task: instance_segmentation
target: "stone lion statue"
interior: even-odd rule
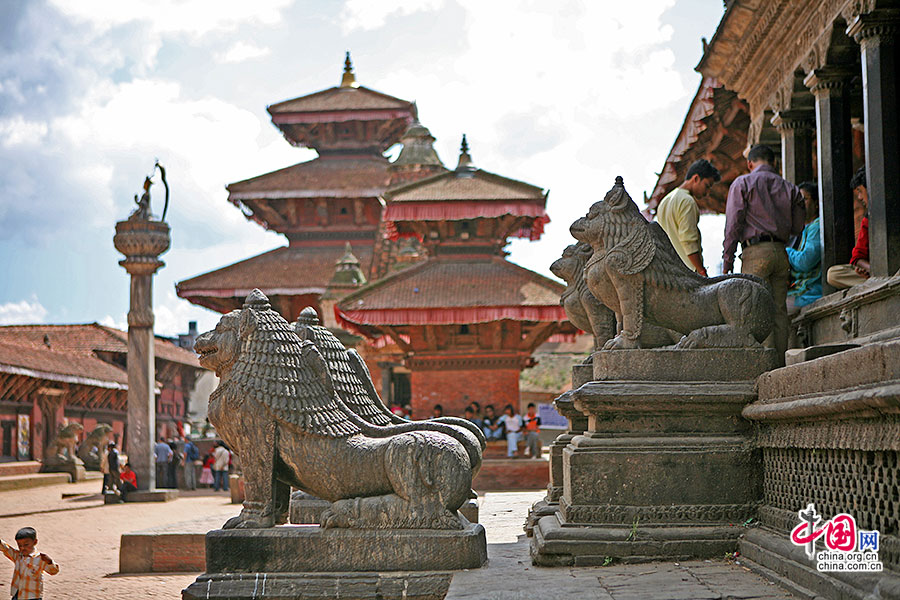
[[[241,514],[225,523],[224,528],[263,528],[286,522],[291,485],[333,504],[322,514],[322,527],[461,529],[463,524],[456,510],[468,499],[472,478],[471,448],[481,448],[474,434],[466,445],[458,437],[472,434],[466,429],[454,428],[454,434],[424,429],[417,424],[374,426],[350,409],[338,393],[326,363],[313,341],[301,339],[289,324],[271,308],[267,298],[257,289],[247,297],[243,308],[222,316],[215,330],[202,334],[195,343],[201,366],[215,371],[221,382],[210,397],[209,419],[226,443],[240,456],[244,471],[245,499]]]
[[[50,442],[47,447],[48,448],[47,457],[60,462],[73,462],[78,464],[82,463],[75,451],[77,437],[81,434],[84,428],[80,423],[72,423],[62,428]]]
[[[593,204],[586,216],[575,221],[569,229],[577,240],[590,244],[594,253],[583,269],[588,290],[616,313],[620,332],[604,344],[604,349],[642,348],[641,336],[647,322],[684,334],[676,348],[709,348],[758,347],[773,329],[776,306],[767,284],[759,277],[743,274],[706,278],[688,269],[680,259],[659,223],[648,223],[626,191],[621,177],[617,177],[615,184],[602,201]]]
[[[601,350],[607,341],[615,337],[617,333],[617,321],[615,313],[595,297],[588,288],[583,276],[584,268],[593,255],[593,248],[584,242],[568,246],[561,257],[550,266],[550,271],[567,283],[567,287],[560,297],[560,303],[564,308],[569,319],[576,327],[593,335],[595,352]],[[678,342],[681,336],[675,332],[646,323],[640,335],[641,346],[647,348],[669,345]],[[590,362],[590,356],[586,362]]]
[[[86,468],[99,471],[101,454],[104,448],[106,448],[109,440],[109,435],[112,431],[111,425],[104,423],[99,423],[78,447],[77,455],[84,463]]]
[[[584,266],[593,254],[593,250],[589,244],[583,242],[566,247],[561,257],[549,266],[552,273],[567,283],[566,290],[561,294],[560,301],[571,323],[583,331],[592,335],[594,340],[594,351],[600,350],[607,341],[616,335],[616,315],[594,296],[587,287],[582,274]]]

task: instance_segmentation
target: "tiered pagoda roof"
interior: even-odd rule
[[[274,104],[268,107],[273,122],[292,145],[314,148],[321,153],[363,149],[380,153],[396,143],[415,117],[416,110],[414,103],[360,86],[356,83],[348,51],[341,85],[311,94]]]
[[[504,260],[502,250],[511,234],[538,239],[548,218],[544,209],[547,195],[540,187],[487,172],[473,166],[464,135],[457,169],[389,189],[383,196],[386,201],[385,220],[396,236],[414,235],[423,241],[430,253],[427,261],[375,282],[347,296],[335,305],[336,319],[346,327],[374,338],[382,334],[384,326],[464,325],[509,320],[527,323],[563,323],[567,318],[558,301],[564,285]]]
[[[488,322],[506,319],[538,322],[567,320],[565,313],[558,303],[564,285],[495,256],[478,259],[446,257],[432,259],[385,278],[345,297],[335,308],[337,320],[350,329],[375,337],[379,335],[378,326],[413,325],[464,324]]]
[[[319,296],[325,292],[334,274],[337,263],[345,253],[345,242],[328,245],[294,245],[282,247],[178,283],[176,289],[179,296],[192,302],[220,312],[227,312],[241,307],[244,299],[254,288],[259,288],[272,299],[277,296]],[[354,245],[353,253],[359,260],[364,273],[368,272],[373,256],[373,245]]]
[[[545,209],[548,192],[537,186],[488,172],[474,166],[469,155],[466,137],[463,135],[460,162],[455,170],[441,173],[389,189],[383,196],[387,204],[383,217],[394,237],[406,235],[421,235],[417,228],[423,222],[457,221],[481,219],[495,219],[507,217],[509,228],[496,234],[503,239],[509,236],[538,240],[542,234],[544,225],[550,221]]]

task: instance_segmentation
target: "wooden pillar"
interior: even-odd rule
[[[782,176],[792,183],[797,184],[814,179],[812,155],[812,144],[815,127],[815,116],[811,111],[789,110],[777,112],[771,121],[781,135],[782,165]]]
[[[826,67],[812,71],[805,79],[805,83],[815,95],[819,178],[818,177],[822,250],[822,267],[823,275],[831,265],[848,263],[855,242],[854,235],[853,204],[852,191],[849,186],[852,175],[852,141],[849,82],[853,72],[849,69],[838,67]],[[825,282],[823,277],[823,290],[826,294],[835,290]]]
[[[866,162],[869,222],[869,238],[871,273],[875,276],[891,276],[900,270],[900,165],[900,97],[898,35],[900,31],[900,9],[878,11],[858,16],[848,29],[848,33],[860,44],[862,64]]]

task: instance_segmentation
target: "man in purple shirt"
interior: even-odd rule
[[[750,173],[737,178],[730,187],[727,201],[723,261],[724,273],[732,272],[737,244],[741,244],[742,272],[756,275],[766,280],[771,287],[777,308],[775,329],[765,345],[777,348],[782,364],[787,346],[788,324],[786,297],[790,281],[790,267],[784,246],[790,237],[801,234],[805,223],[805,208],[803,198],[798,188],[781,177],[773,167],[775,157],[772,149],[764,145],[754,145],[747,155]]]

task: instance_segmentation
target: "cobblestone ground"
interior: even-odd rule
[[[512,493],[486,494],[480,509],[479,520],[485,525],[488,544],[489,563],[485,568],[460,572],[455,575],[445,600],[744,600],[791,600],[793,596],[742,566],[722,560],[658,563],[575,568],[545,568],[532,566],[529,556],[529,542],[521,527],[529,507],[544,493]]]
[[[125,533],[199,519],[220,523],[237,514],[239,507],[230,504],[228,494],[202,490],[168,503],[156,503],[104,505],[97,491],[102,484],[99,480],[0,493],[0,538],[12,544],[16,530],[24,526],[34,526],[38,533],[38,550],[47,553],[61,566],[57,576],[45,576],[45,600],[101,598],[180,598],[180,591],[196,579],[196,574],[180,574],[117,575],[120,535]],[[6,590],[12,574],[12,564],[0,555],[0,583]],[[63,494],[84,493],[88,495],[62,500]]]
[[[17,529],[27,525],[38,529],[39,548],[62,566],[58,576],[45,576],[45,595],[46,600],[95,598],[180,598],[180,591],[196,579],[196,574],[117,575],[120,534],[142,530],[196,531],[211,528],[239,512],[225,494],[202,490],[168,503],[103,505],[97,491],[99,481],[0,493],[0,537],[11,542]],[[529,562],[527,540],[521,530],[528,507],[543,494],[531,493],[488,493],[481,504],[481,521],[487,529],[490,562],[486,568],[455,573],[447,599],[452,600],[601,599],[605,600],[726,599],[789,600],[791,596],[742,567],[721,561],[704,561],[613,566],[601,568],[535,568]],[[7,586],[13,565],[4,559],[0,568],[0,582]],[[62,499],[62,493],[86,495]]]

